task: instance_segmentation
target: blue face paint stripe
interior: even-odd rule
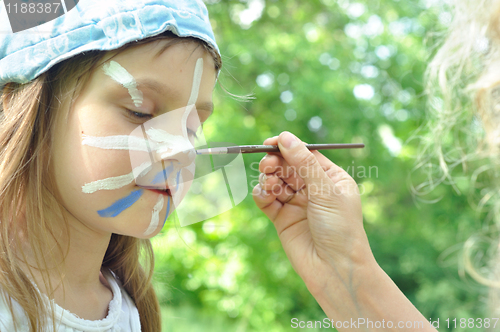
[[[163,224],[165,225],[167,219],[169,215],[170,205],[170,199],[174,199],[170,197],[169,197],[168,201],[167,206],[166,216]],[[178,171],[176,178],[177,185],[176,186],[176,190],[178,190],[179,184],[179,180],[181,171]]]
[[[179,186],[179,182],[180,174],[181,171],[178,171],[176,179],[176,184],[177,182],[176,186],[176,190],[177,190]]]
[[[152,184],[162,183],[166,183],[167,180],[174,167],[173,162],[172,162],[170,166],[157,173],[151,183]]]
[[[144,190],[142,189],[132,191],[129,195],[125,197],[120,199],[107,208],[102,210],[97,211],[100,217],[115,217],[128,208],[138,200],[142,195]]]
[[[170,203],[171,197],[168,197],[167,202],[167,206],[165,220],[164,220],[163,224],[164,226],[169,215],[170,205]]]

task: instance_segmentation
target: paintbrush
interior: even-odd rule
[[[196,150],[196,154],[200,155],[223,154],[250,153],[280,152],[280,151],[277,145],[244,145],[240,146],[219,147],[203,149]],[[310,150],[337,149],[363,148],[366,145],[359,143],[352,143],[348,144],[306,144],[305,146]]]

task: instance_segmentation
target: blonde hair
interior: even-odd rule
[[[454,169],[471,172],[471,191],[480,192],[479,197],[471,200],[480,215],[485,215],[482,229],[468,239],[464,245],[463,265],[468,274],[479,282],[495,289],[500,288],[498,237],[498,227],[500,223],[500,184],[497,179],[500,171],[500,85],[500,75],[496,69],[500,69],[500,1],[482,0],[460,0],[453,2],[453,18],[444,41],[429,64],[426,75],[429,117],[425,130],[426,134],[420,135],[421,147],[416,168],[425,172],[428,180],[413,189],[416,194],[424,196],[430,193],[441,183],[451,184],[458,192],[454,177]],[[486,240],[489,248],[483,253],[489,263],[479,262],[474,255]]]
[[[26,315],[31,332],[45,331],[50,316],[55,330],[54,311],[45,307],[45,303],[32,281],[34,267],[42,272],[48,270],[47,253],[55,255],[54,249],[64,256],[64,249],[58,241],[60,235],[49,221],[52,215],[62,216],[62,208],[55,194],[55,184],[50,168],[51,137],[57,113],[61,105],[67,102],[71,103],[86,83],[94,69],[107,52],[94,51],[78,55],[53,67],[27,84],[10,83],[5,86],[0,96],[0,269],[0,287],[14,317],[13,300],[19,304]],[[142,331],[152,332],[161,331],[160,306],[151,282],[154,264],[151,241],[113,234],[102,264],[102,268],[112,271],[136,304],[140,316]],[[221,66],[220,57],[214,49],[198,39],[190,38],[179,38],[168,32],[127,46],[113,52],[118,53],[130,47],[163,39],[171,39],[167,46],[178,42],[195,41],[213,56],[217,72]],[[23,246],[27,243],[34,257],[36,267],[28,266],[29,273],[24,273],[21,263],[27,261]],[[54,290],[47,274],[42,273],[45,290]],[[141,265],[141,261],[146,262],[146,269]]]

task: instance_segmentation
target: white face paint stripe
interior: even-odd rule
[[[187,120],[194,107],[194,105],[188,105],[186,108],[185,112],[183,114],[181,121],[182,128],[183,134],[184,137],[188,137],[187,130]]]
[[[90,194],[100,190],[113,190],[121,188],[133,182],[135,178],[133,173],[143,175],[149,171],[151,166],[151,162],[146,162],[135,168],[131,173],[120,176],[103,179],[88,183],[82,186],[82,192],[85,193]]]
[[[159,224],[159,214],[162,209],[164,205],[164,199],[163,195],[159,195],[156,203],[154,207],[153,208],[151,220],[150,224],[147,229],[144,233],[145,237],[153,233],[157,228]]]
[[[171,134],[164,130],[155,128],[149,128],[146,132],[148,136],[150,141],[157,143],[165,144],[165,143],[173,145],[181,145],[193,149],[193,147],[190,141],[184,137],[179,135],[175,135]]]
[[[183,132],[184,137],[187,137],[187,119],[193,109],[194,105],[197,101],[203,72],[203,59],[199,58],[196,63],[194,72],[192,88],[190,96],[185,113],[184,113],[181,121]]]
[[[145,152],[156,151],[160,154],[165,150],[175,149],[177,151],[189,151],[194,149],[194,147],[189,140],[182,136],[178,135],[173,135],[163,130],[151,128],[146,131],[150,140],[134,136],[119,135],[115,136],[96,137],[94,136],[82,135],[82,145],[85,145],[105,149],[140,151]],[[149,150],[147,144],[151,145]],[[170,145],[166,146],[165,147],[165,143]]]
[[[142,106],[143,100],[143,93],[137,89],[137,84],[133,76],[124,68],[120,64],[115,61],[111,61],[103,65],[103,69],[106,75],[107,75],[120,84],[124,87],[128,89],[130,95],[135,106],[138,107]]]
[[[82,135],[82,145],[86,145],[103,149],[124,150],[141,151],[148,152],[147,144],[148,142],[143,138],[134,136],[126,135],[122,135],[99,137],[84,135]],[[152,149],[157,149],[157,145],[153,145]]]
[[[184,168],[189,171],[194,177],[195,173],[196,166],[194,161],[189,165]]]
[[[156,150],[156,151],[161,160],[167,159],[172,156],[179,153],[186,153],[189,157],[194,159],[195,154],[194,147],[189,140],[182,136],[178,135],[173,135],[163,130],[154,128],[149,128],[146,132],[149,138],[149,141],[153,143],[159,147]]]
[[[195,69],[194,72],[193,83],[191,92],[189,100],[187,105],[191,105],[196,103],[198,97],[201,80],[203,72],[203,59],[199,58],[196,63]]]

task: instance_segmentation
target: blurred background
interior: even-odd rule
[[[425,122],[425,97],[422,84],[426,63],[432,55],[435,43],[452,18],[441,0],[314,0],[310,1],[290,0],[208,0],[207,5],[224,61],[220,84],[232,94],[255,96],[251,102],[239,102],[218,85],[213,98],[217,109],[204,128],[207,140],[260,145],[264,139],[287,129],[309,143],[340,143],[363,142],[367,146],[364,150],[324,151],[325,155],[349,172],[360,185],[366,229],[376,260],[427,319],[441,320],[441,331],[446,331],[444,319],[486,317],[486,290],[461,272],[461,251],[464,241],[479,228],[478,219],[467,200],[467,181],[460,182],[456,190],[448,186],[438,187],[429,199],[440,198],[439,203],[426,204],[412,196],[411,186],[425,180],[418,170],[413,172],[419,141],[411,137]],[[243,203],[216,218],[181,228],[170,219],[160,235],[153,239],[156,256],[155,283],[162,303],[164,331],[291,331],[291,318],[302,320],[322,320],[325,316],[287,260],[273,226],[248,195]],[[263,154],[244,155],[250,192],[258,178],[258,164]]]

